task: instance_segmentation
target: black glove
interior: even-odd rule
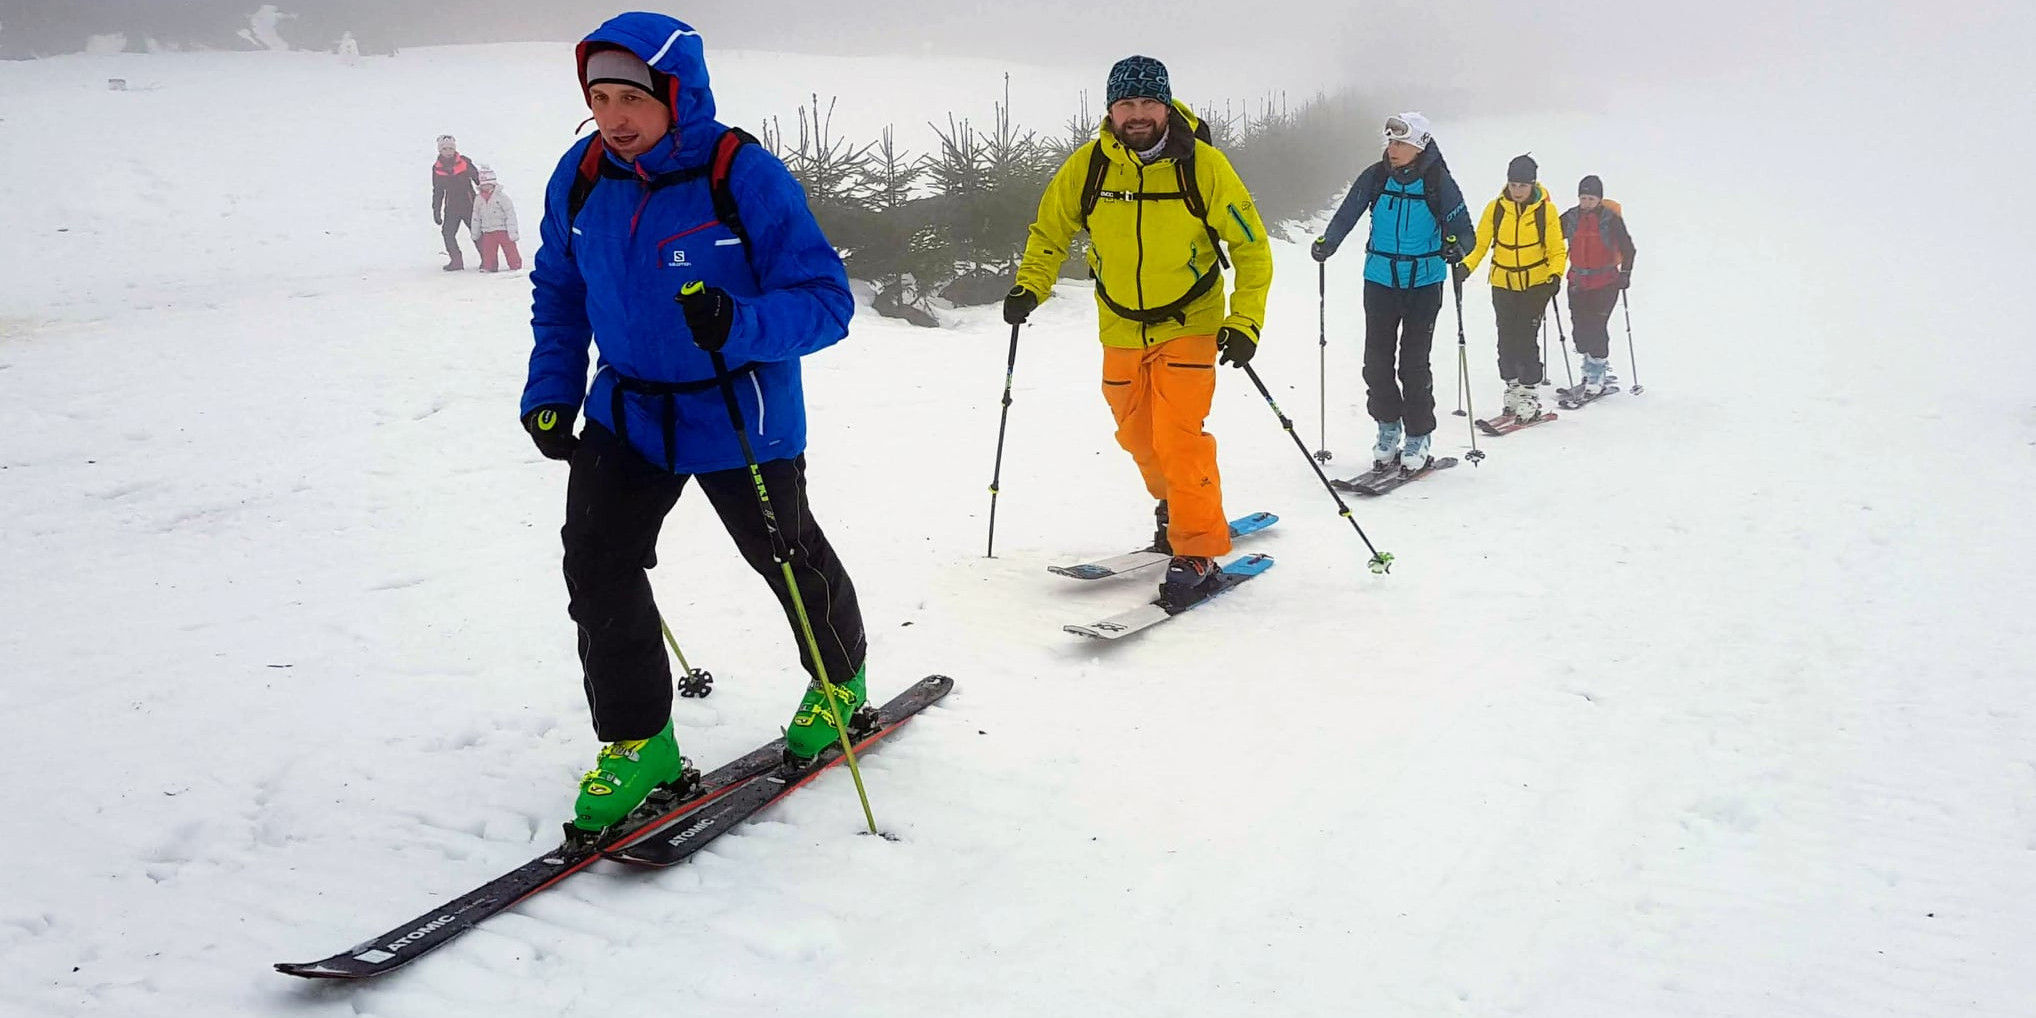
[[[1459,244],[1455,235],[1444,238],[1441,256],[1444,261],[1452,265],[1460,264],[1467,253]]]
[[[443,214],[435,208],[433,212],[434,224],[441,226],[443,225]]]
[[[1015,326],[1025,323],[1034,309],[1041,303],[1040,298],[1021,286],[1014,286],[1004,299],[1003,316],[1006,324]]]
[[[1227,326],[1220,329],[1217,338],[1218,349],[1222,352],[1218,363],[1228,364],[1241,368],[1247,365],[1255,354],[1258,343],[1242,330]]]
[[[736,304],[733,298],[720,288],[700,286],[696,284],[683,291],[676,299],[680,305],[696,347],[711,353],[720,351],[727,341],[735,319]]]
[[[1631,269],[1621,269],[1618,275],[1618,289],[1623,290],[1630,288],[1631,276]]]
[[[1552,300],[1560,293],[1562,281],[1562,277],[1559,276],[1551,278],[1545,285],[1549,288],[1549,299]]]
[[[1318,262],[1326,262],[1334,253],[1335,249],[1329,245],[1325,238],[1318,238],[1311,244],[1310,253],[1314,260]]]
[[[1471,276],[1471,270],[1460,261],[1451,264],[1452,281],[1459,287]]]
[[[573,432],[577,411],[572,406],[556,405],[539,406],[523,416],[522,422],[541,454],[550,459],[563,461],[571,458],[579,440]]]

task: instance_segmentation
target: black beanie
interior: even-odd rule
[[[1533,183],[1538,177],[1538,166],[1535,160],[1529,155],[1524,154],[1515,157],[1510,161],[1507,172],[1507,179],[1509,183]]]
[[[1587,175],[1580,181],[1577,192],[1579,196],[1594,196],[1602,198],[1605,194],[1603,183],[1597,175]]]

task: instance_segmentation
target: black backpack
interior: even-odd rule
[[[1099,139],[1090,145],[1090,157],[1081,203],[1081,221],[1085,228],[1089,218],[1102,198],[1120,201],[1180,201],[1204,225],[1221,270],[1231,268],[1217,231],[1208,221],[1208,205],[1198,186],[1194,149],[1175,161],[1177,183],[1174,191],[1107,191],[1102,187],[1110,161]],[[1171,320],[1185,325],[1187,307],[1203,296],[1221,280],[1221,271],[1213,271],[1204,275],[1180,298],[1162,307],[1149,309],[1135,309],[1118,304],[1103,290],[1100,278],[1096,280],[1099,297],[1110,310],[1121,317],[1147,324],[1156,324]],[[1213,144],[1207,122],[1198,120],[1193,132],[1193,142]]]

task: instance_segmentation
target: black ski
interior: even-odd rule
[[[1607,396],[1621,392],[1620,386],[1607,384],[1600,393],[1593,395],[1586,393],[1581,386],[1570,389],[1558,389],[1558,406],[1566,410],[1574,410]]]
[[[587,845],[563,845],[417,918],[342,952],[314,962],[274,964],[278,972],[307,978],[358,979],[378,976],[401,967],[445,945],[488,918],[506,910],[598,860],[658,834],[782,765],[785,743],[779,737],[704,776],[688,795],[657,804],[635,815]],[[936,676],[923,680],[884,708],[919,694],[928,682],[940,682],[943,694],[952,680]]]
[[[731,793],[688,813],[681,822],[665,825],[654,836],[637,840],[610,854],[615,860],[659,868],[682,862],[714,840],[845,759],[837,746],[832,746],[810,761],[782,767],[753,779]],[[858,755],[912,719],[918,712],[942,699],[952,689],[953,679],[939,675],[927,677],[880,708],[873,728],[854,745]]]
[[[1436,472],[1454,467],[1460,462],[1454,457],[1431,458],[1428,465],[1419,471],[1408,471],[1403,468],[1395,468],[1384,473],[1372,472],[1347,480],[1332,481],[1332,485],[1338,489],[1370,497],[1380,496],[1408,483]]]

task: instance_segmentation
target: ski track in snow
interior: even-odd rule
[[[34,177],[0,187],[30,279],[0,292],[0,558],[4,560],[0,757],[0,1014],[411,1016],[617,1013],[653,995],[687,1013],[905,1015],[2026,1016],[2036,989],[2022,958],[2036,942],[2036,760],[2026,607],[2033,545],[2011,512],[2036,497],[2026,328],[1984,301],[1950,308],[1857,291],[1913,211],[1864,222],[1843,195],[1794,194],[1798,231],[1735,199],[1732,153],[1705,144],[1726,114],[1696,101],[1615,115],[1449,124],[1444,144],[1478,206],[1510,153],[1534,145],[1558,188],[1603,151],[1644,253],[1632,307],[1646,386],[1483,446],[1491,456],[1354,509],[1396,570],[1372,578],[1362,547],[1241,374],[1224,371],[1214,414],[1230,511],[1275,510],[1281,525],[1241,546],[1279,559],[1269,576],[1147,636],[1102,646],[1058,629],[1144,598],[1155,577],[1077,584],[1043,568],[1143,541],[1150,505],[1110,435],[1086,290],[1069,284],[1023,334],[994,560],[981,557],[1006,331],[989,307],[931,333],[860,313],[851,340],[808,361],[812,495],[864,598],[876,696],[930,671],[955,675],[958,690],[863,760],[884,840],[866,837],[846,774],[832,773],[668,872],[598,864],[405,971],[366,985],[308,985],[268,972],[269,962],[318,957],[463,891],[551,846],[592,745],[556,563],[564,470],[534,452],[514,419],[528,348],[526,283],[436,272],[422,176],[436,122],[372,106],[265,140],[289,180],[242,173],[211,198],[204,109],[177,98],[223,67],[325,83],[338,65],[255,57],[74,58],[0,67],[0,96],[35,101],[0,126],[0,149],[47,125],[34,104],[87,103],[161,147],[103,171],[132,177],[44,203]],[[715,695],[676,707],[682,746],[710,767],[770,737],[803,681],[777,610],[695,494],[669,520],[653,581],[691,660],[717,673]],[[1312,449],[1316,431],[1313,264],[1284,244],[1261,370]],[[1348,477],[1365,457],[1356,252],[1331,264],[1330,469]],[[388,94],[499,62],[564,77],[552,50],[493,46],[366,62],[355,77]],[[508,109],[483,114],[512,192],[531,210],[565,132],[511,127]],[[175,241],[216,220],[181,257],[96,264],[134,222],[134,202],[155,205]],[[1465,291],[1476,400],[1497,403],[1483,282]],[[1463,452],[1447,307],[1437,340],[1442,454]],[[309,186],[377,196],[324,225],[280,215]],[[179,86],[110,100],[85,88],[115,68],[143,68]],[[1916,335],[1969,335],[1973,355],[1915,372]],[[779,66],[751,53],[716,79],[733,96]],[[1810,117],[1795,144],[1868,143]],[[914,80],[903,72],[858,85],[877,103]],[[304,88],[247,89],[238,94],[280,108]],[[1633,380],[1615,315],[1615,370]],[[1789,245],[1818,230],[1816,259]]]

